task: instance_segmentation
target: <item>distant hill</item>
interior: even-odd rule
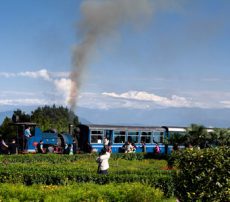
[[[193,123],[203,125],[207,127],[213,127],[230,128],[230,109],[211,109],[189,108],[175,108],[153,109],[149,110],[133,109],[109,109],[105,110],[99,109],[92,109],[79,107],[75,113],[79,118],[80,122],[84,124],[104,124],[127,125],[135,125],[158,126],[166,125],[171,126],[188,126]],[[0,113],[0,125],[7,115],[11,119],[14,109],[11,110],[6,110]],[[23,107],[21,110],[27,113],[29,113],[38,107]]]
[[[77,117],[79,118],[79,122],[82,124],[93,124],[91,122],[86,119],[82,117]]]
[[[207,127],[220,127],[226,128],[230,127],[230,109],[211,109],[189,108],[171,108],[146,110],[134,109],[117,109],[103,110],[83,108],[79,107],[77,113],[78,116],[83,117],[93,123],[98,124],[104,124],[143,125],[160,126],[164,125],[175,126],[188,126],[193,123],[203,125]]]

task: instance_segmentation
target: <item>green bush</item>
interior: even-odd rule
[[[105,185],[98,185],[90,183],[83,184],[75,184],[68,186],[42,185],[27,186],[20,184],[0,184],[0,201],[46,201],[44,202],[51,201],[104,201],[113,202],[118,201],[137,202],[141,201],[146,202],[153,202],[172,201],[164,198],[163,192],[158,189],[155,189],[148,185],[143,184],[139,183],[129,183],[115,184],[113,183]]]
[[[180,169],[174,177],[175,193],[181,201],[230,201],[230,151],[229,147],[221,147],[219,148],[210,148],[201,150],[195,149],[188,149],[174,153],[173,157],[175,160],[175,165]]]
[[[56,164],[56,163],[60,163],[73,162],[81,160],[86,160],[91,161],[89,160],[93,160],[99,155],[96,153],[92,153],[90,154],[79,154],[75,155],[55,154],[32,154],[12,155],[0,155],[0,163],[31,163],[46,162]],[[112,153],[110,159],[115,160],[123,159],[128,160],[135,160],[154,159],[167,159],[167,156],[163,155],[155,155],[152,153]]]
[[[120,157],[118,158],[113,157],[109,160],[110,166],[108,176],[102,176],[97,174],[97,164],[95,160],[97,155],[94,154],[90,155],[77,155],[73,157],[70,155],[26,155],[4,156],[0,156],[0,183],[15,183],[19,182],[28,185],[39,184],[52,185],[69,185],[75,183],[86,183],[91,182],[97,184],[120,183],[141,182],[139,183],[148,184],[153,187],[159,188],[164,191],[166,196],[172,196],[174,191],[172,180],[172,171],[166,171],[160,169],[166,166],[166,161],[162,160],[144,159],[140,161],[134,159],[131,161]],[[135,155],[129,155],[132,159]]]

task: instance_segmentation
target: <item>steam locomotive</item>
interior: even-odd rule
[[[21,135],[17,132],[17,141],[19,144],[19,150],[24,151],[30,152],[31,153],[35,153],[37,144],[41,141],[43,141],[44,147],[48,149],[48,146],[53,146],[57,149],[57,153],[62,153],[62,148],[66,147],[65,146],[73,143],[73,137],[71,134],[67,133],[60,133],[60,135],[57,131],[53,130],[48,130],[43,132],[39,127],[37,127],[36,123],[30,123],[26,122],[22,123],[13,123],[13,125],[17,126],[17,130],[18,132],[20,127],[21,130],[24,131],[26,127],[30,126],[32,129],[31,134],[32,132],[32,136],[26,141],[22,131]]]

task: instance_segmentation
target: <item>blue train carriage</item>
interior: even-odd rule
[[[143,152],[142,143],[145,142],[146,152],[153,152],[157,142],[158,146],[159,145],[161,153],[165,153],[165,148],[163,144],[167,134],[166,129],[161,127],[129,126],[102,125],[89,124],[91,125],[79,125],[79,139],[78,143],[81,150],[86,151],[85,144],[86,146],[88,142],[92,147],[94,152],[99,152],[103,147],[103,141],[105,137],[108,139],[113,153],[123,152],[122,148],[124,144],[128,141],[136,145],[136,152]]]

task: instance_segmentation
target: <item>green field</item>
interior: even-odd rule
[[[103,176],[97,174],[97,164],[95,160],[97,156],[96,154],[88,155],[84,154],[71,156],[72,155],[40,155],[31,155],[0,156],[0,201],[89,201],[174,201],[173,192],[172,176],[174,171],[165,170],[167,163],[165,160],[142,159],[137,155],[122,156],[112,155],[110,161],[109,175]]]

